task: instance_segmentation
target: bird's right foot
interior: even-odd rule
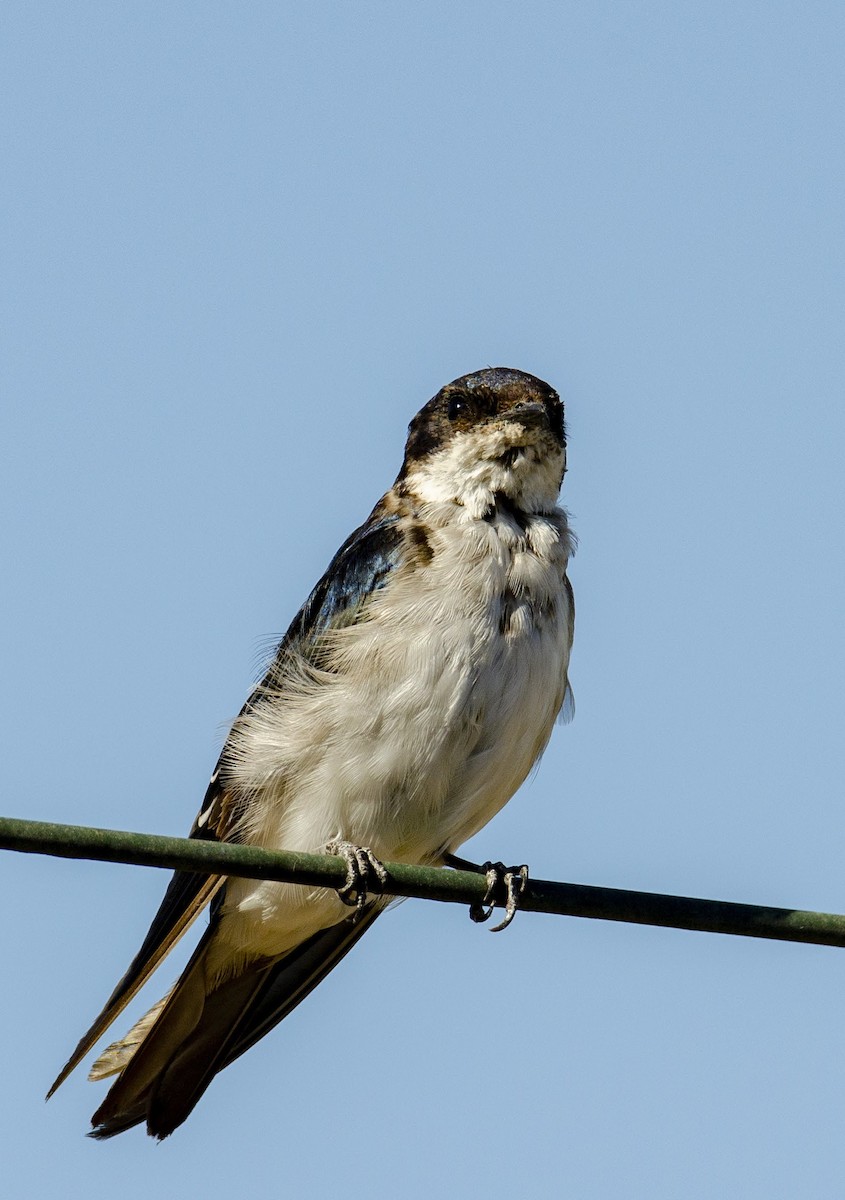
[[[363,847],[344,840],[333,840],[326,844],[324,853],[344,858],[347,868],[347,878],[342,887],[338,889],[338,895],[343,903],[356,909],[356,920],[364,908],[370,893],[382,894],[389,876],[383,865],[368,847]]]

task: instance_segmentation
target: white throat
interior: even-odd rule
[[[548,513],[555,508],[564,466],[563,450],[551,435],[529,431],[516,421],[503,421],[454,435],[447,446],[414,464],[406,474],[406,483],[412,494],[425,503],[436,504],[454,502],[464,507],[471,518],[478,519],[494,505],[497,497],[503,495],[516,507],[527,514]]]

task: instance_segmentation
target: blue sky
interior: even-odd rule
[[[477,856],[528,862],[539,877],[845,912],[843,696],[844,370],[845,10],[835,3],[220,4],[7,5],[2,40],[2,413],[0,417],[3,810],[9,814],[177,834],[187,832],[225,729],[249,686],[259,648],[285,627],[338,545],[394,478],[409,417],[447,380],[487,364],[519,367],[548,379],[566,399],[572,447],[564,498],[582,542],[571,572],[576,592],[575,723],[556,732],[538,774],[468,849]],[[134,953],[166,881],[158,871],[5,855],[0,859],[4,1174],[15,1196],[165,1196],[236,1189],[328,1198],[354,1179],[412,1200],[440,1187],[467,1197],[509,1190],[598,1198],[837,1197],[845,1193],[845,956],[834,950],[527,915],[492,939],[455,907],[410,901],[396,908],[285,1025],[217,1080],[187,1125],[158,1149],[137,1131],[103,1145],[82,1137],[102,1090],[75,1076],[46,1108],[44,1090]],[[168,986],[175,968],[165,964],[147,1002]]]

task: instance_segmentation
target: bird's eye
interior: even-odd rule
[[[456,394],[450,398],[447,411],[448,418],[452,421],[459,419],[461,417],[467,417],[471,416],[473,408],[472,403],[466,395]]]

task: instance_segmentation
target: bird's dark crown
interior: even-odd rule
[[[404,463],[422,459],[439,448],[457,433],[494,419],[507,416],[510,412],[535,406],[538,412],[545,415],[549,430],[563,447],[565,442],[563,405],[557,393],[551,386],[535,376],[512,368],[488,368],[460,377],[443,387],[420,411],[410,423]]]

